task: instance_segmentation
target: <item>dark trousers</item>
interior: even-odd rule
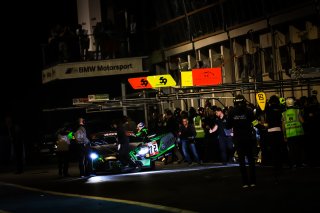
[[[129,145],[127,144],[121,144],[120,146],[119,155],[119,159],[122,165],[124,166],[132,164],[130,158],[129,154],[130,150],[129,149]]]
[[[282,169],[282,165],[284,160],[285,154],[285,146],[283,138],[283,135],[281,131],[276,131],[274,132],[269,132],[267,135],[267,143],[270,144],[271,150],[272,165],[273,165],[274,176],[277,177],[280,173]]]
[[[204,161],[205,151],[205,138],[197,138],[195,139],[196,141],[196,147],[198,154],[200,160],[203,161]]]
[[[221,160],[223,163],[232,162],[232,158],[234,153],[233,150],[233,144],[232,137],[224,136],[219,136],[219,144],[220,150]]]
[[[304,159],[304,147],[303,145],[304,141],[304,136],[297,136],[288,138],[287,139],[289,151],[289,155],[290,161],[291,166],[295,166],[299,167],[302,166]]]
[[[23,167],[24,161],[24,147],[22,143],[16,143],[18,144],[14,144],[14,150],[15,154],[16,166],[17,173],[22,173],[24,168],[23,169],[24,165]]]
[[[254,149],[255,149],[254,142],[252,139],[235,139],[236,149],[238,153],[240,170],[242,179],[242,183],[245,185],[250,184],[255,184],[256,182],[255,164]],[[248,161],[249,167],[249,172],[247,171],[246,164],[246,159],[245,161],[246,156]]]
[[[78,158],[79,166],[80,176],[90,175],[89,174],[89,170],[90,172],[89,165],[90,161],[89,163],[88,153],[88,149],[87,145],[81,144],[79,144],[78,149]]]
[[[69,151],[59,151],[58,153],[57,151],[58,162],[58,166],[59,174],[60,176],[64,175],[65,176],[70,175],[68,174],[69,164]]]

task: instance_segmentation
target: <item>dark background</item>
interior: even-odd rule
[[[76,25],[77,21],[76,8],[76,0],[70,0],[66,1],[60,0],[51,0],[38,2],[32,1],[12,1],[3,3],[3,7],[2,20],[4,24],[2,33],[3,55],[1,74],[1,96],[4,101],[5,111],[23,111],[23,109],[30,109],[39,108],[39,102],[41,98],[41,79],[42,61],[41,44],[47,42],[50,28],[57,23],[63,23],[72,25]]]
[[[1,45],[1,50],[0,89],[1,105],[0,116],[1,126],[4,126],[4,118],[8,115],[12,116],[17,123],[22,127],[26,140],[27,144],[31,144],[38,140],[44,130],[43,126],[44,115],[42,112],[46,90],[44,88],[41,81],[41,70],[43,69],[42,58],[41,44],[46,43],[51,27],[58,23],[72,25],[77,25],[76,4],[76,0],[21,1],[3,1],[1,17],[2,22]]]

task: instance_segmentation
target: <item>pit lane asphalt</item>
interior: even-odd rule
[[[272,175],[271,168],[257,166],[257,178],[258,182],[256,187],[243,189],[241,185],[239,170],[238,166],[224,167],[219,164],[208,164],[190,167],[184,164],[159,166],[156,171],[122,174],[105,174],[84,178],[79,178],[76,164],[72,166],[70,170],[71,177],[65,178],[58,177],[56,168],[45,168],[31,169],[22,174],[2,173],[0,177],[1,184],[0,191],[0,210],[12,212],[21,212],[31,207],[30,212],[45,211],[66,211],[70,208],[84,212],[141,212],[177,212],[192,211],[197,212],[236,211],[240,210],[266,212],[274,211],[313,212],[320,207],[319,197],[320,191],[320,168],[285,169],[279,184],[275,184]],[[11,186],[5,183],[17,184]]]

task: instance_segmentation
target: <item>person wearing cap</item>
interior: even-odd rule
[[[240,170],[241,175],[242,179],[243,188],[246,188],[250,186],[254,187],[256,183],[255,164],[254,151],[255,145],[255,141],[253,138],[253,127],[252,122],[255,120],[253,110],[246,105],[246,101],[243,95],[237,95],[234,100],[234,108],[230,112],[227,121],[226,129],[233,129],[233,140],[236,150],[238,154]],[[245,157],[246,159],[246,156],[249,164],[249,172],[247,172]]]
[[[266,122],[265,126],[267,127],[266,139],[266,143],[270,146],[274,177],[277,184],[278,178],[282,169],[283,156],[284,154],[285,146],[283,138],[282,125],[282,112],[283,112],[279,98],[275,95],[271,96],[268,102],[268,106],[266,112]]]
[[[302,125],[304,121],[300,110],[299,109],[294,107],[295,103],[294,99],[290,97],[286,99],[286,105],[287,109],[282,113],[282,126],[284,133],[284,138],[288,145],[289,151],[289,155],[291,166],[297,167],[301,167],[303,164],[303,153],[304,155],[303,147],[302,143],[303,143],[304,130]]]

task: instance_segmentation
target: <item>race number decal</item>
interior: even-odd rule
[[[153,156],[159,153],[157,142],[149,142],[148,144],[149,152],[150,156]]]

